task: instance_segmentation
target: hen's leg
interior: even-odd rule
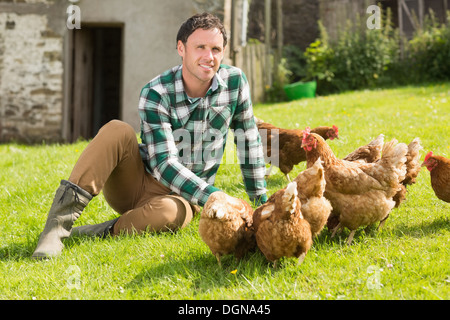
[[[331,238],[333,238],[338,230],[342,228],[341,222],[339,222],[337,226],[332,230],[332,233]]]
[[[306,256],[306,252],[305,252],[301,254],[298,259],[298,263],[299,265],[302,264]]]
[[[289,174],[285,174],[286,177],[289,183],[292,182],[289,176]]]
[[[351,245],[354,235],[356,231],[357,230],[353,230],[353,232],[352,230],[348,238],[347,243],[349,246]]]
[[[215,256],[218,262],[219,266],[220,268],[221,266],[220,254],[218,253],[216,253]]]
[[[378,230],[382,229],[386,221],[389,216],[389,214],[381,221],[380,222],[380,223],[377,228],[377,230]]]

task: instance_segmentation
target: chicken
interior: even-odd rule
[[[384,142],[384,135],[380,134],[379,136],[368,144],[360,147],[346,156],[343,160],[352,161],[360,161],[368,163],[373,163],[381,158],[381,153]]]
[[[256,209],[254,213],[254,226],[257,244],[259,248],[268,260],[274,263],[275,268],[278,260],[282,257],[294,257],[298,258],[299,263],[302,263],[306,255],[312,244],[312,237],[309,223],[303,218],[301,210],[301,204],[297,194],[297,182],[290,182],[285,189],[279,190],[272,195],[266,203]]]
[[[216,191],[210,195],[204,207],[200,217],[199,226],[199,233],[202,239],[208,246],[217,259],[219,266],[221,266],[221,255],[234,254],[238,260],[243,257],[246,253],[256,247],[256,242],[254,232],[252,227],[253,217],[253,208],[245,201],[228,195],[221,191]]]
[[[290,182],[289,172],[291,172],[294,165],[306,160],[306,156],[304,151],[301,147],[302,137],[302,130],[298,129],[287,129],[279,128],[269,123],[267,123],[255,117],[255,119],[262,141],[266,163],[271,164],[265,176],[269,176],[274,165],[277,166]],[[311,129],[311,132],[317,133],[325,139],[329,139],[332,140],[339,137],[337,127],[333,125],[332,127],[326,126],[322,126]],[[274,147],[272,147],[272,143],[274,143]]]
[[[406,168],[407,172],[405,178],[401,183],[406,186],[411,185],[416,183],[416,179],[418,175],[421,170],[420,159],[420,152],[423,148],[420,143],[420,138],[415,138],[408,146],[408,152],[406,156],[407,158],[406,164]]]
[[[302,207],[301,211],[304,218],[310,225],[312,235],[313,239],[319,235],[326,223],[332,209],[330,202],[323,196],[325,189],[325,179],[324,170],[320,158],[319,158],[312,167],[301,172],[294,180],[297,184],[298,196],[301,202]]]
[[[431,185],[437,197],[441,200],[446,202],[450,202],[450,159],[444,157],[439,155],[435,155],[430,151],[426,156],[421,166],[426,166],[426,167],[430,173]]]
[[[307,158],[307,167],[311,168],[320,156],[323,161],[326,183],[324,195],[330,202],[332,206],[332,216],[338,216],[339,222],[333,230],[332,238],[338,230],[345,227],[351,230],[347,243],[351,244],[356,230],[361,226],[370,225],[385,218],[396,204],[393,198],[399,189],[400,183],[406,176],[406,156],[408,149],[407,145],[394,139],[383,146],[382,157],[374,163],[363,163],[338,159],[323,138],[316,134],[310,132],[309,127],[304,130],[302,145],[306,152]]]
[[[395,208],[399,207],[402,202],[406,199],[407,190],[407,186],[411,185],[416,183],[416,179],[421,169],[420,162],[420,152],[423,148],[420,143],[420,138],[415,138],[408,146],[408,151],[406,155],[406,163],[405,161],[406,169],[406,173],[405,178],[401,182],[399,190],[393,198],[396,204]],[[382,228],[385,222],[389,215],[385,219],[380,222],[378,228]]]
[[[408,146],[408,151],[406,155],[406,173],[405,177],[399,186],[399,190],[393,198],[396,203],[395,208],[397,208],[406,198],[407,186],[415,183],[420,170],[420,150],[423,149],[420,143],[420,138],[415,138]],[[345,157],[344,160],[353,161],[357,161],[369,163],[377,162],[381,157],[381,153],[384,141],[384,135],[380,134],[377,138],[368,144],[357,149]],[[338,223],[335,216],[332,215],[327,225],[329,229],[333,229]],[[380,222],[378,229],[382,228],[388,216]]]

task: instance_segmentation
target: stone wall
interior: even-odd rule
[[[28,1],[0,1],[0,142],[15,141],[30,143],[40,142],[44,140],[57,141],[61,140],[62,107],[63,91],[63,36],[65,20],[64,14],[65,9],[61,5],[63,1],[30,0]],[[60,15],[62,20],[59,25],[55,24],[55,15]]]

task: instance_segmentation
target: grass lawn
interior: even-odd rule
[[[61,179],[67,179],[73,166],[87,142],[82,141],[69,145],[49,145],[27,146],[15,144],[0,144],[0,299],[276,299],[450,299],[450,204],[437,199],[430,185],[429,172],[423,167],[416,184],[409,188],[407,199],[398,209],[393,210],[382,232],[357,230],[352,246],[346,246],[347,231],[332,239],[327,229],[317,238],[302,265],[297,265],[296,259],[283,259],[279,267],[275,270],[259,251],[250,254],[238,263],[231,255],[222,259],[222,268],[218,267],[216,260],[198,234],[198,216],[184,229],[174,234],[166,233],[98,239],[83,238],[66,239],[62,256],[48,261],[34,261],[30,259],[42,230],[57,187]],[[340,139],[328,142],[336,155],[341,158],[357,147],[367,143],[381,133],[385,134],[385,141],[395,138],[406,143],[419,136],[424,147],[421,160],[428,150],[450,158],[450,83],[436,85],[356,92],[276,104],[259,104],[254,106],[255,115],[280,127],[291,128],[334,124],[339,127]],[[239,166],[225,162],[217,173],[216,186],[232,195],[248,199],[244,191]],[[99,223],[117,216],[101,196],[94,198],[75,225]],[[278,170],[274,170],[268,181],[269,195],[286,185],[285,176]],[[306,168],[302,162],[294,168],[291,178]],[[227,146],[227,159],[233,156],[233,144]]]

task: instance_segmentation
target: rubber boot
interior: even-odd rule
[[[118,218],[98,224],[92,225],[86,225],[73,228],[72,231],[71,236],[88,236],[99,237],[103,238],[108,236],[110,234],[111,230],[116,222],[119,218],[118,216]]]
[[[64,246],[61,240],[70,236],[73,224],[79,217],[84,209],[92,198],[92,195],[78,186],[66,180],[62,180],[60,185],[56,192],[44,229],[40,236],[37,246],[32,256],[35,259],[41,259],[54,257],[60,254]]]

